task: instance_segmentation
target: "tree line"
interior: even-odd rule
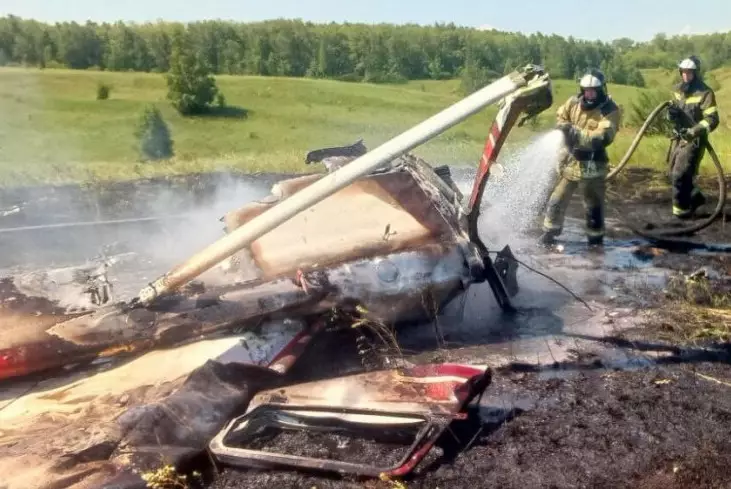
[[[600,66],[612,83],[645,86],[639,68],[673,67],[679,59],[691,53],[700,55],[706,69],[715,68],[731,61],[731,34],[668,37],[659,33],[651,42],[638,43],[626,38],[611,42],[587,41],[553,35],[485,31],[448,24],[425,26],[410,25],[316,24],[295,20],[278,20],[250,23],[203,21],[188,23],[162,22],[142,24],[75,22],[49,24],[10,16],[0,18],[0,65],[23,65],[47,68],[60,67],[117,71],[166,72],[170,70],[174,39],[182,38],[202,64],[212,73],[327,78],[353,81],[394,82],[416,79],[449,79],[477,72],[483,77],[495,78],[528,63],[542,64],[554,78],[576,79],[588,66]]]

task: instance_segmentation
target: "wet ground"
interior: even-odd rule
[[[531,236],[509,240],[517,257],[535,272],[521,265],[516,315],[505,315],[497,308],[488,286],[473,287],[463,299],[454,302],[436,324],[405,327],[397,336],[404,355],[410,361],[453,361],[488,364],[497,369],[493,385],[482,400],[476,417],[461,427],[462,441],[474,440],[467,449],[456,451],[453,443],[444,443],[440,459],[406,484],[410,487],[598,488],[603,487],[730,487],[731,421],[731,255],[718,253],[679,253],[653,247],[628,233],[617,218],[658,222],[667,215],[668,193],[648,193],[647,175],[639,174],[611,190],[608,218],[609,236],[603,252],[587,252],[581,229],[582,208],[578,201],[569,214],[562,250],[539,250]],[[260,180],[219,176],[130,186],[23,190],[2,193],[0,217],[0,275],[76,265],[101,254],[119,259],[110,271],[117,295],[128,296],[191,253],[220,235],[223,212],[267,193],[276,176]],[[292,374],[292,382],[363,369],[352,335],[327,334],[309,351]],[[393,483],[308,476],[295,473],[224,470],[211,487],[218,489],[264,486],[291,487],[390,487]],[[718,222],[691,239],[697,242],[731,243],[731,223]],[[130,219],[126,222],[87,226],[86,221]],[[544,272],[572,292],[536,272]],[[691,281],[676,275],[697,273]]]

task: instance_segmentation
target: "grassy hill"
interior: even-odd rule
[[[243,171],[302,171],[308,169],[303,163],[305,152],[318,147],[350,143],[361,137],[371,149],[460,99],[458,81],[417,81],[402,85],[373,85],[306,79],[218,76],[218,83],[230,105],[246,109],[249,116],[182,118],[165,101],[166,88],[163,76],[158,74],[0,68],[0,185],[14,184],[136,178],[140,176],[231,168]],[[496,107],[491,107],[415,151],[433,163],[476,164]],[[160,163],[138,163],[133,132],[143,107],[149,103],[157,103],[171,129],[175,144],[176,158]],[[722,127],[712,139],[720,156],[731,159],[726,113],[731,109],[731,69],[713,72],[723,119]],[[642,144],[635,158],[638,164],[660,166],[667,146],[665,140],[648,140]],[[641,89],[623,86],[610,86],[611,95],[623,106],[629,107]],[[624,128],[612,149],[612,157],[618,160],[634,135],[632,128]],[[576,90],[573,81],[555,80],[556,105],[562,102]],[[675,75],[651,71],[646,77],[652,87],[670,86]],[[535,129],[522,128],[514,130],[505,151],[535,135]],[[112,86],[110,100],[96,101],[96,88],[99,81]],[[550,127],[554,121],[552,108],[541,116],[539,129]]]

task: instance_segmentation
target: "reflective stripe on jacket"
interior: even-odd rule
[[[714,91],[703,82],[700,80],[692,83],[687,93],[683,92],[681,83],[675,87],[674,96],[675,101],[679,108],[688,115],[697,129],[703,128],[702,134],[707,135],[718,127],[720,120]]]
[[[620,115],[618,106],[609,96],[603,104],[589,110],[582,109],[579,96],[573,96],[558,109],[557,114],[558,123],[568,122],[580,130],[580,136],[573,153],[575,158],[580,161],[590,160],[603,163],[608,161],[606,149],[613,141],[619,129],[620,121]]]

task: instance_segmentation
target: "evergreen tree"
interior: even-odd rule
[[[177,32],[173,40],[170,62],[170,70],[166,77],[168,89],[168,98],[176,110],[182,115],[193,115],[205,113],[209,111],[218,91],[215,80],[208,67],[197,53],[191,48],[186,39],[183,32]]]
[[[140,157],[143,161],[165,159],[173,156],[173,143],[169,129],[158,108],[154,106],[147,106],[141,115],[135,135],[138,141]]]

